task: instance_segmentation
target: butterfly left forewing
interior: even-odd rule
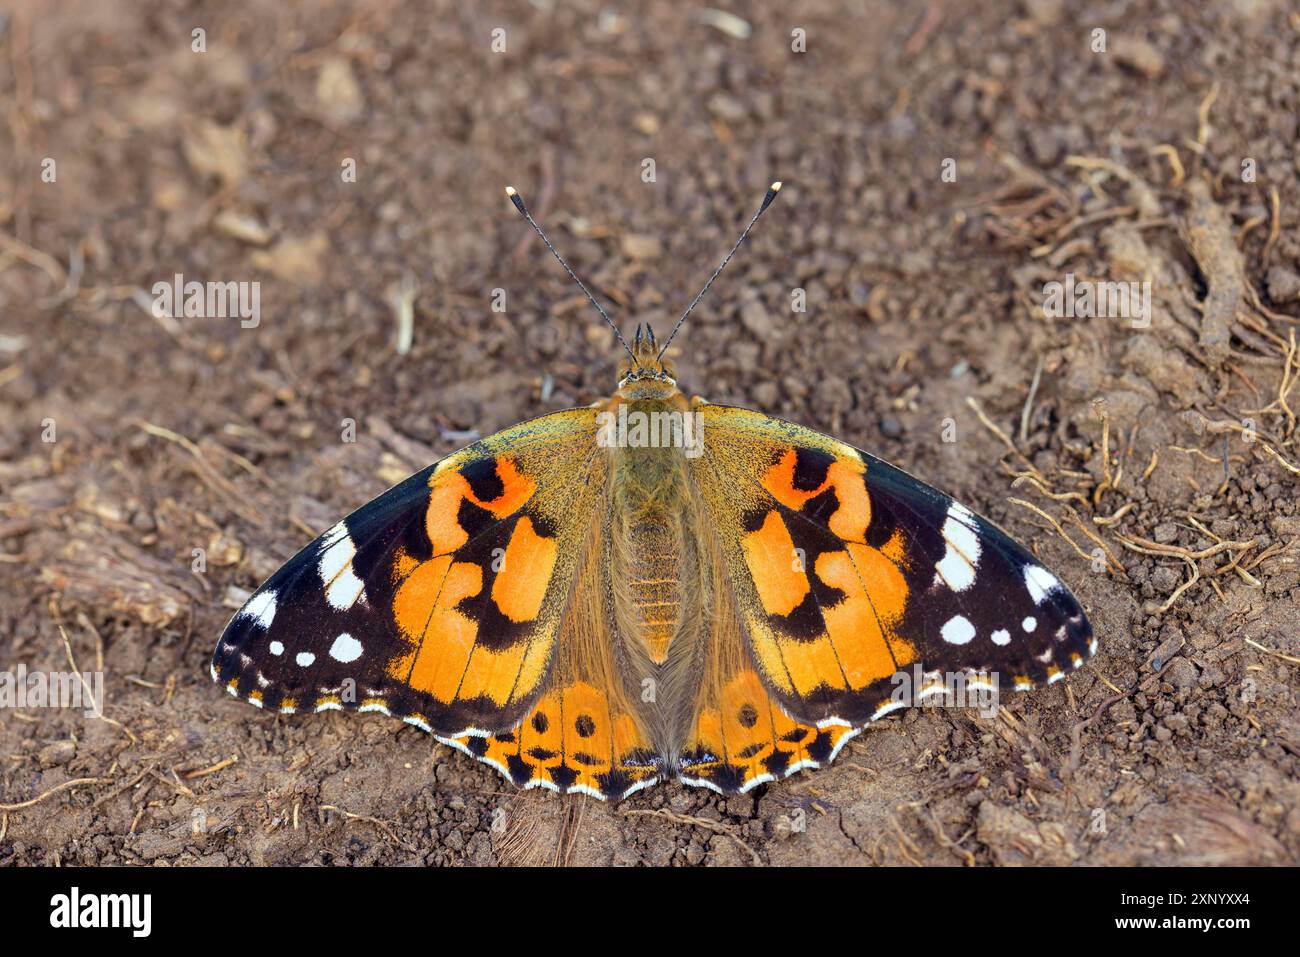
[[[997,679],[999,689],[1022,689],[1056,680],[1082,663],[1095,648],[1086,616],[1069,591],[1025,550],[990,523],[898,469],[821,433],[750,411],[698,403],[704,427],[704,453],[692,467],[727,564],[741,619],[759,675],[790,716],[821,725],[857,726],[898,707],[899,672],[921,677],[910,698],[917,703],[957,673],[974,683]]]
[[[351,708],[387,712],[441,735],[482,734],[512,727],[542,694],[552,661],[555,637],[570,596],[579,543],[602,493],[604,461],[594,453],[594,412],[582,408],[541,417],[489,437],[412,476],[343,520],[301,551],[256,591],[226,627],[212,660],[212,675],[233,695],[281,712]]]

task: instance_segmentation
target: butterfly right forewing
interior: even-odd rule
[[[1003,532],[940,492],[888,464],[821,433],[748,410],[697,404],[704,422],[704,453],[693,468],[727,564],[752,655],[762,679],[792,717],[822,725],[858,726],[901,706],[894,693],[900,672],[920,675],[912,700],[947,685],[947,677],[957,673],[980,681],[993,674],[1002,689],[1023,689],[1054,681],[1080,665],[1095,650],[1091,629],[1080,605],[1059,580]]]

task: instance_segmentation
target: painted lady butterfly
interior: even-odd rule
[[[487,437],[419,472],[336,524],[274,574],[234,616],[217,645],[210,671],[231,694],[278,713],[350,708],[397,716],[499,770],[516,784],[619,799],[668,777],[729,794],[826,764],[866,724],[897,708],[949,691],[951,675],[1024,689],[1060,680],[1097,649],[1076,598],[1023,548],[986,520],[897,468],[824,434],[752,411],[685,398],[650,329],[639,329],[627,355],[614,396],[591,406],[548,414]],[[777,183],[717,271],[673,329],[673,336],[777,194]],[[899,700],[897,675],[910,672],[922,678],[910,699]],[[572,275],[512,189],[511,200]]]

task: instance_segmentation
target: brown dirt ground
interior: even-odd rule
[[[372,3],[5,3],[0,43],[0,668],[66,669],[61,619],[79,665],[106,671],[108,722],[73,711],[0,710],[0,805],[0,831],[0,864],[578,863],[743,864],[1283,863],[1300,860],[1300,666],[1295,336],[1300,248],[1300,13],[1282,1],[1107,3],[1083,21],[1061,0],[908,6],[876,1],[734,6],[753,31],[741,38],[683,5]],[[491,771],[380,715],[271,717],[221,695],[205,674],[214,640],[240,598],[315,533],[396,480],[479,434],[608,392],[618,356],[610,336],[500,193],[513,182],[620,319],[668,327],[774,178],[788,188],[679,340],[682,378],[697,391],[822,428],[929,478],[1022,537],[1076,589],[1100,635],[1101,654],[1069,681],[1013,700],[998,720],[936,709],[892,717],[853,743],[832,768],[730,799],[671,784],[615,806],[512,790]],[[190,278],[262,281],[262,322],[152,318],[137,296],[178,271]],[[1044,318],[1041,284],[1065,275],[1154,281],[1153,323]],[[413,348],[398,355],[394,302],[404,281],[416,290]],[[208,53],[190,52],[192,27],[207,28]],[[342,158],[357,159],[357,183],[340,182]],[[790,312],[794,286],[807,289],[808,312]],[[1089,51],[1092,28],[1107,29],[1107,52]],[[192,549],[207,549],[207,573],[191,573]],[[344,417],[357,420],[357,442],[339,441]],[[488,307],[496,287],[508,291],[508,313]],[[806,29],[807,53],[791,52],[793,28]],[[956,159],[957,182],[940,181],[943,158]],[[43,158],[57,160],[57,182],[40,180]],[[489,49],[496,26],[506,28],[507,52]],[[657,182],[641,181],[644,157],[656,160]]]

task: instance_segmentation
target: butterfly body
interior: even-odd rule
[[[609,633],[614,638],[617,670],[638,727],[663,766],[672,767],[682,751],[699,692],[699,667],[707,650],[702,625],[706,610],[702,588],[701,548],[696,533],[701,520],[686,465],[691,449],[699,446],[691,405],[672,380],[672,368],[654,362],[654,334],[638,330],[633,356],[647,374],[636,378],[628,366],[620,370],[620,387],[597,418],[608,427],[597,443],[609,459],[610,495],[606,528],[600,532],[607,574]]]
[[[733,794],[827,763],[867,724],[899,708],[952,697],[955,688],[1022,690],[1058,681],[1096,651],[1092,631],[1078,602],[1032,555],[989,522],[898,468],[822,433],[748,410],[686,398],[648,330],[639,331],[612,396],[593,405],[544,415],[487,437],[412,476],[324,532],[260,587],[230,621],[214,652],[211,674],[232,695],[277,713],[353,709],[397,716],[493,767],[518,785],[618,799],[665,779]]]

